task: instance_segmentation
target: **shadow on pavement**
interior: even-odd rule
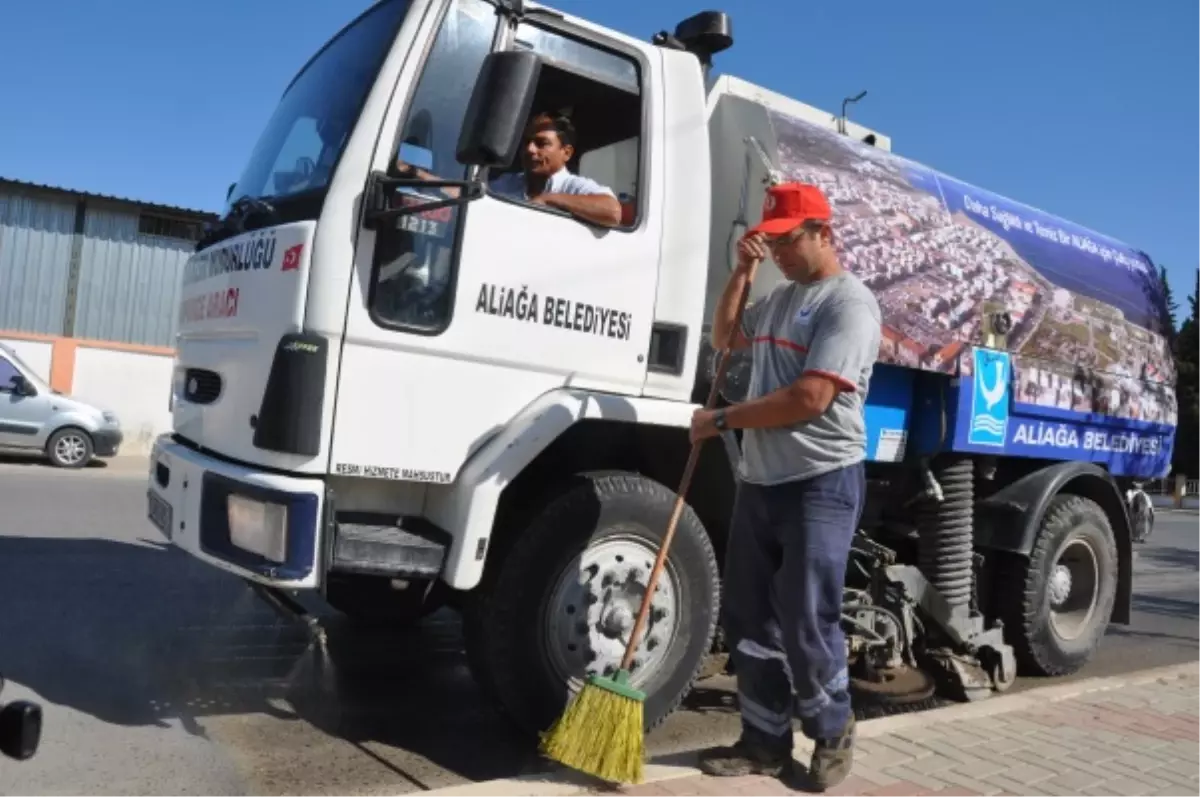
[[[1193,600],[1179,599],[1145,595],[1134,595],[1133,600],[1133,609],[1139,612],[1170,617],[1196,619],[1200,614],[1200,602]]]
[[[54,467],[46,457],[39,453],[20,451],[5,450],[0,452],[0,465],[8,465],[40,468],[50,472],[67,470]],[[80,470],[104,470],[110,467],[109,462],[103,459],[95,458]]]
[[[175,548],[148,541],[125,542],[76,536],[0,537],[0,674],[37,692],[47,702],[69,707],[112,725],[162,727],[178,722],[192,734],[205,736],[205,719],[265,715],[286,727],[312,726],[378,760],[418,788],[424,787],[430,764],[471,780],[510,776],[543,768],[528,739],[518,736],[491,707],[467,672],[457,614],[443,609],[412,630],[362,631],[330,613],[326,617],[330,641],[328,658],[321,655],[302,624],[281,619],[239,580],[195,560]],[[1163,618],[1162,627],[1110,628],[1110,636],[1124,638],[1121,659],[1152,640],[1159,646],[1196,651],[1196,638],[1181,636],[1179,620],[1189,620],[1194,635],[1198,604],[1193,599],[1137,595],[1135,610]],[[688,737],[685,714],[712,723],[724,716],[728,731],[736,732],[737,715],[730,678],[719,676],[697,685],[674,722],[658,735]],[[1142,559],[1195,570],[1196,552],[1169,548],[1144,550]],[[276,759],[302,758],[312,751],[286,748],[292,733],[260,741],[264,747],[280,746]],[[39,530],[46,535],[77,533],[55,522]],[[251,723],[248,734],[262,728]]]
[[[175,719],[191,733],[204,737],[203,718],[258,713],[311,723],[326,733],[356,745],[421,788],[421,779],[360,746],[370,742],[402,749],[471,780],[507,776],[529,767],[531,750],[489,706],[466,670],[456,615],[446,609],[410,631],[363,633],[331,614],[329,657],[319,655],[303,625],[282,620],[240,581],[196,561],[176,549],[153,542],[128,543],[97,539],[0,537],[0,674],[37,692],[46,701],[72,708],[114,725],[167,727]]]
[[[1200,551],[1191,549],[1161,546],[1140,548],[1137,553],[1139,562],[1165,568],[1172,568],[1200,573]]]

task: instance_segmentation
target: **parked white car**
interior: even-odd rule
[[[56,466],[68,468],[82,468],[96,457],[111,457],[117,454],[124,437],[116,414],[55,391],[8,346],[0,343],[0,449],[41,452]]]

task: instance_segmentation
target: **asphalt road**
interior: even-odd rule
[[[46,708],[43,746],[34,760],[18,763],[0,758],[0,794],[192,794],[395,794],[514,774],[539,766],[483,701],[466,669],[455,615],[441,612],[412,632],[366,635],[334,622],[328,658],[316,652],[303,630],[278,618],[234,578],[204,566],[166,546],[144,518],[144,480],[140,470],[60,472],[35,464],[0,464],[0,671],[8,680],[0,701],[32,696]],[[1112,629],[1094,662],[1077,677],[1104,675],[1197,659],[1198,520],[1195,514],[1162,514],[1153,542],[1140,548],[1135,570],[1136,612],[1132,626]],[[729,678],[703,681],[686,705],[647,741],[655,754],[700,746],[736,730]],[[1022,680],[1013,689],[1042,685],[1046,680]]]

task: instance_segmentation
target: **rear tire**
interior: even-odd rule
[[[997,582],[998,605],[1002,607],[1006,641],[1012,645],[1023,673],[1056,676],[1076,672],[1090,660],[1107,629],[1116,593],[1118,558],[1114,534],[1106,514],[1094,501],[1078,496],[1061,493],[1050,500],[1029,557],[1007,557]]]
[[[74,427],[65,427],[54,432],[47,442],[45,452],[51,463],[57,467],[71,469],[81,468],[90,463],[94,452],[93,442],[89,434],[81,429]]]
[[[604,675],[604,666],[616,666],[670,517],[676,495],[663,485],[633,473],[583,475],[536,514],[464,609],[464,629],[470,665],[482,689],[521,730],[532,735],[547,728],[561,713],[589,670]],[[633,685],[645,692],[644,726],[647,731],[659,725],[683,700],[698,677],[712,644],[719,604],[719,571],[708,535],[693,510],[685,505],[659,584],[660,590],[637,653],[644,666],[633,669]]]

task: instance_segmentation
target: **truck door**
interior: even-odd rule
[[[541,394],[566,385],[637,396],[644,384],[657,282],[660,230],[651,177],[656,165],[648,133],[660,117],[660,107],[651,102],[654,50],[634,42],[600,40],[539,14],[510,27],[486,0],[453,0],[424,59],[414,89],[399,88],[396,103],[406,103],[392,129],[384,129],[374,168],[404,174],[396,158],[434,180],[463,180],[470,174],[454,157],[459,133],[481,63],[491,49],[531,49],[545,59],[533,111],[570,115],[578,135],[569,170],[610,186],[622,201],[623,219],[617,228],[602,228],[524,199],[493,195],[402,217],[392,223],[361,230],[341,362],[331,465],[333,472],[448,482],[473,450]],[[443,199],[455,190],[432,184],[407,190],[401,202],[421,204]]]

